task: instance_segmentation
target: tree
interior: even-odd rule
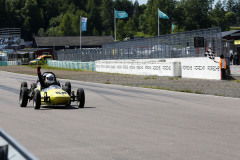
[[[40,28],[38,31],[38,36],[43,37],[45,36],[45,32],[43,28]]]
[[[141,13],[140,12],[140,7],[138,1],[139,0],[136,0],[134,4],[134,8],[133,19],[134,24],[135,22],[135,26],[138,30],[139,24],[139,18]]]
[[[186,16],[186,20],[184,22],[184,29],[187,30],[193,30],[207,28],[211,27],[210,19],[208,13],[209,10],[211,10],[211,6],[212,0],[200,0],[202,1],[196,0],[186,0],[184,4],[184,15]]]
[[[114,15],[113,10],[113,1],[111,0],[104,0],[102,1],[101,10],[101,14],[103,34],[106,35],[110,35],[111,31],[112,31],[114,26],[113,25],[114,18],[113,15]]]
[[[80,16],[83,17],[87,17],[87,13],[82,10],[77,10],[77,11],[74,15],[72,21],[72,28],[75,36],[79,36],[80,34]],[[84,33],[85,32],[81,33],[84,34]]]
[[[114,8],[119,11],[124,11],[128,13],[128,17],[132,17],[134,12],[134,8],[132,2],[128,0],[115,0],[114,3]]]
[[[49,25],[50,20],[54,17],[55,17],[59,16],[60,12],[59,13],[59,8],[60,0],[44,0],[43,5],[42,3],[42,8],[44,12],[43,11],[44,17],[44,19],[45,23],[44,28],[47,28]]]
[[[212,11],[210,15],[211,20],[212,24],[212,26],[216,26],[214,27],[220,26],[222,30],[223,31],[224,31],[228,28],[227,26],[225,17],[226,11],[225,11],[223,6],[220,0],[216,3],[216,4],[214,9]]]
[[[124,27],[124,32],[127,38],[128,37],[133,37],[136,32],[136,27],[134,21],[130,18],[126,23]]]
[[[31,39],[32,37],[32,35],[37,33],[38,29],[42,27],[44,23],[43,15],[43,11],[38,7],[38,4],[36,0],[26,0],[25,7],[24,5],[23,12],[23,16],[25,19],[23,30],[25,31],[26,39]]]
[[[5,0],[0,0],[0,15],[6,15],[5,4]],[[5,18],[7,17],[4,16],[0,16],[0,22],[4,22],[7,20]],[[5,27],[5,24],[4,23],[0,23],[0,28]]]
[[[124,21],[122,20],[118,20],[116,26],[116,32],[117,40],[123,40],[126,36],[124,30],[123,31],[124,25]]]
[[[87,7],[88,19],[88,31],[87,31],[89,35],[94,35],[92,34],[97,35],[95,34],[100,35],[101,35],[102,29],[102,25],[101,21],[102,23],[101,17],[99,13],[100,13],[98,5],[99,7],[101,3],[101,1],[95,0],[88,0],[87,6],[86,9]]]
[[[233,11],[235,5],[235,1],[233,0],[228,0],[227,3],[226,10],[229,12]]]
[[[139,17],[139,30],[145,34],[147,34],[147,27],[146,20],[146,16],[147,15],[143,14]]]
[[[170,28],[171,26],[171,22],[173,14],[172,10],[173,11],[175,7],[175,4],[176,6],[175,0],[149,0],[147,4],[147,8],[145,11],[147,27],[147,33],[150,35],[158,35],[158,9],[165,13],[170,19],[171,20],[163,19],[159,19],[160,23],[160,33],[163,34],[169,33],[171,32]]]
[[[61,24],[59,26],[59,32],[61,36],[73,36],[74,34],[72,26],[72,18],[73,14],[72,16],[71,14],[67,12],[67,13],[64,14]]]
[[[226,29],[227,30],[229,30],[231,25],[232,25],[236,24],[237,20],[237,17],[235,13],[233,12],[228,12],[225,14],[225,18],[224,16],[227,25],[228,25]]]

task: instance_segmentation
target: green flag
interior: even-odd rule
[[[124,11],[119,11],[115,10],[116,19],[117,18],[127,18],[128,16],[128,14]]]
[[[166,14],[159,10],[158,9],[159,18],[168,19],[170,18],[166,15]]]

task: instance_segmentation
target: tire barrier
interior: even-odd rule
[[[95,71],[95,62],[82,62],[66,61],[62,61],[52,60],[48,60],[47,65],[48,63],[48,66],[61,68],[76,69],[86,70]]]
[[[19,61],[0,61],[0,66],[8,66],[17,65],[21,65]]]

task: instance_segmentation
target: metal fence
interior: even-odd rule
[[[66,49],[57,51],[57,59],[61,61],[67,60],[70,61],[79,61],[86,62],[93,61],[101,59],[100,56],[102,53],[102,49],[100,48],[85,48],[81,49],[81,51],[78,49]]]
[[[131,59],[164,58],[171,58],[194,57],[204,57],[206,52],[210,47],[214,52],[216,57],[221,54],[221,28],[210,28],[208,29],[198,30],[173,34],[159,36],[155,37],[136,39],[126,41],[122,41],[103,45],[102,49],[96,48],[85,49],[79,50],[62,50],[57,52],[58,60],[76,60],[84,62],[85,61],[105,60],[118,59]],[[204,37],[204,47],[196,48],[194,46],[194,37]]]

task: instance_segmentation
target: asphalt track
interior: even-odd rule
[[[201,95],[159,90],[120,86],[107,84],[101,84],[71,81],[74,90],[80,87],[84,88],[86,96],[86,103],[84,109],[77,109],[74,102],[71,107],[44,107],[39,110],[35,110],[30,102],[26,108],[19,107],[18,101],[20,82],[27,81],[29,85],[37,78],[33,76],[17,74],[0,71],[0,128],[4,129],[9,135],[13,137],[30,152],[41,160],[73,160],[77,159],[94,160],[134,160],[138,159],[153,160],[240,160],[240,99]],[[61,84],[69,80],[60,80]]]

